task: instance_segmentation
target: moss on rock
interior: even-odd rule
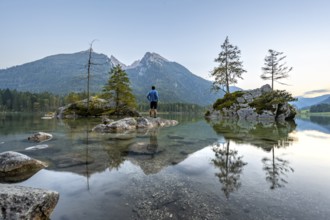
[[[215,103],[213,105],[213,109],[218,110],[222,110],[224,108],[230,108],[233,104],[238,103],[237,100],[238,97],[242,97],[244,94],[244,92],[240,91],[235,91],[237,92],[230,93],[226,93],[223,98],[219,99],[217,99]]]

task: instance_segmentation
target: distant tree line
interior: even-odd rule
[[[61,106],[81,100],[86,98],[86,92],[78,93],[72,92],[65,96],[61,96],[46,92],[40,93],[23,92],[15,90],[4,89],[0,89],[0,112],[6,111],[10,112],[14,111],[21,112],[44,112],[55,111]],[[159,110],[162,112],[182,112],[190,114],[197,114],[205,111],[207,107],[200,106],[196,104],[180,103],[159,103]],[[138,104],[137,110],[141,112],[145,112],[149,111],[149,105],[146,101],[146,103]],[[95,93],[90,95],[96,95]]]
[[[4,111],[37,112],[41,112],[54,111],[60,106],[64,104],[64,98],[47,92],[40,93],[22,92],[15,90],[4,89],[0,89],[0,111]]]
[[[310,107],[310,112],[330,112],[330,104],[323,103],[321,104],[315,105]]]
[[[198,114],[206,111],[206,107],[200,106],[195,104],[185,103],[159,103],[159,107],[158,108],[160,112],[171,112],[169,113],[183,112],[189,114]],[[138,111],[142,112],[146,112],[149,111],[150,106],[146,103],[147,104],[139,104],[138,107]]]

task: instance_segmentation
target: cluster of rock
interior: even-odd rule
[[[11,151],[7,151],[0,154],[0,205],[2,210],[0,213],[0,219],[49,219],[50,214],[54,210],[59,198],[59,194],[60,193],[48,190],[14,185],[2,184],[5,183],[15,183],[23,181],[29,178],[39,171],[47,166],[47,164],[20,153]],[[52,139],[53,135],[43,132],[38,132],[26,138],[30,141],[37,142],[44,142]]]
[[[96,132],[107,133],[120,133],[132,131],[144,131],[145,129],[149,129],[157,127],[163,127],[174,126],[178,124],[178,121],[174,120],[168,120],[160,118],[142,117],[135,118],[131,117],[126,118],[115,121],[111,120],[102,120],[105,122],[102,124],[100,124],[94,127],[92,130]]]
[[[21,186],[4,184],[1,183],[13,183],[20,182],[27,179],[46,166],[46,164],[38,160],[29,157],[23,154],[11,151],[0,153],[0,204],[1,210],[0,215],[0,219],[48,219],[51,213],[55,207],[59,198],[59,193],[52,191]]]
[[[266,84],[260,88],[244,91],[242,96],[237,97],[236,99],[230,107],[223,108],[220,110],[215,109],[211,109],[206,117],[212,119],[234,119],[250,121],[266,121],[273,122],[277,121],[280,122],[284,122],[285,120],[294,118],[296,113],[290,105],[289,103],[280,103],[273,107],[274,111],[270,110],[264,110],[260,113],[257,112],[255,108],[250,105],[254,100],[264,94],[272,91],[270,85]]]

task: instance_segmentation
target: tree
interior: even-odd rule
[[[264,62],[265,60],[265,65],[262,69],[263,73],[260,77],[264,80],[269,80],[269,78],[272,82],[272,90],[274,90],[274,83],[275,81],[281,84],[285,84],[284,83],[278,82],[278,80],[289,77],[288,73],[294,68],[290,67],[291,68],[287,67],[285,61],[283,64],[282,62],[286,57],[287,56],[282,56],[283,52],[278,52],[274,50],[270,49],[268,50],[269,54],[269,55],[265,57]]]
[[[103,91],[103,97],[108,98],[113,101],[114,101],[115,105],[115,111],[119,110],[119,107],[127,107],[136,108],[137,104],[134,96],[130,87],[130,82],[125,71],[123,70],[122,69],[120,65],[116,65],[110,72],[109,71],[110,77],[106,85],[104,86]]]
[[[247,71],[243,69],[242,61],[240,61],[240,51],[237,46],[232,46],[229,42],[228,36],[225,40],[221,46],[222,50],[219,54],[218,58],[215,59],[215,62],[220,62],[219,66],[214,68],[211,72],[211,76],[215,77],[215,81],[213,83],[213,90],[215,91],[222,90],[227,93],[230,93],[229,88],[229,84],[237,84],[237,78],[243,79],[241,75]]]

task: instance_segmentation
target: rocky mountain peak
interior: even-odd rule
[[[169,61],[158,54],[156,53],[147,52],[144,56],[141,61],[141,63],[149,63],[149,62],[162,64],[162,63],[166,62],[170,62]]]
[[[126,69],[128,67],[123,63],[121,62],[116,58],[112,55],[111,54],[110,60],[114,66],[120,65],[123,69]]]

